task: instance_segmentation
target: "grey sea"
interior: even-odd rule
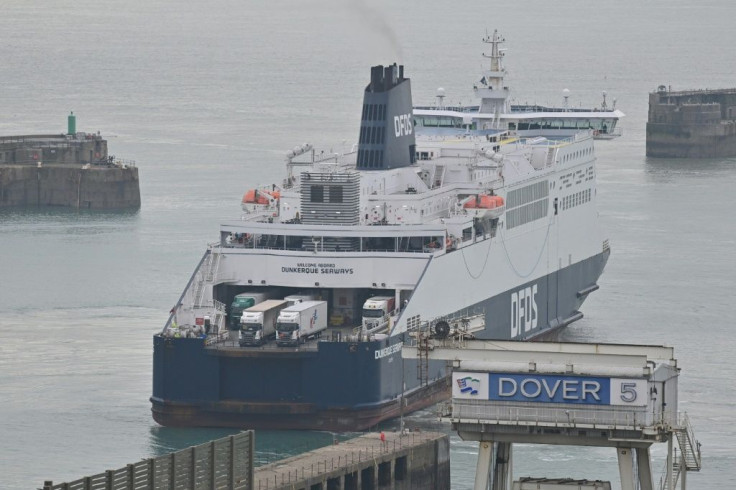
[[[604,89],[626,115],[620,140],[596,142],[599,216],[610,239],[612,255],[597,292],[583,305],[584,318],[564,331],[564,340],[673,345],[681,367],[680,408],[688,411],[704,450],[703,472],[687,478],[692,489],[736,487],[736,338],[731,317],[736,299],[736,159],[696,160],[655,160],[644,157],[647,94],[662,83],[676,89],[733,87],[736,3],[724,0],[514,2],[507,4],[485,1],[243,0],[180,1],[0,0],[0,134],[63,133],[69,111],[77,113],[77,129],[106,135],[113,155],[138,161],[143,207],[135,213],[96,213],[46,209],[0,210],[0,488],[14,490],[40,487],[45,479],[63,482],[228,434],[223,430],[161,428],[150,418],[152,335],[160,330],[208,242],[216,240],[219,221],[239,216],[239,201],[247,187],[281,180],[285,151],[304,142],[335,150],[356,142],[363,91],[372,63],[404,62],[417,103],[432,104],[437,87],[445,87],[448,102],[470,103],[471,87],[480,79],[482,36],[497,27],[506,37],[508,81],[518,102],[562,104],[562,89],[570,89],[570,104],[598,105]],[[619,485],[615,451],[604,449],[519,446],[515,453],[515,475],[608,479]],[[257,432],[258,460],[263,463],[331,442],[332,434],[303,432]],[[476,460],[476,446],[451,436],[453,489],[471,488]],[[408,416],[408,426],[450,432],[431,409]],[[664,466],[665,446],[653,450],[656,480]]]

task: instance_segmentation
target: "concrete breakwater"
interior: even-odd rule
[[[137,209],[141,206],[138,170],[134,162],[120,159],[108,154],[107,141],[99,134],[76,132],[76,117],[72,113],[69,117],[68,133],[13,136],[0,137],[0,207],[19,206],[56,206],[83,209]]]
[[[19,206],[56,206],[86,209],[137,209],[141,206],[138,168],[133,166],[99,166],[72,164],[33,165],[25,164],[0,164],[0,207]]]
[[[708,90],[670,91],[666,86],[660,86],[657,91],[649,95],[649,114],[646,129],[646,156],[651,157],[676,158],[712,158],[736,155],[736,89]]]

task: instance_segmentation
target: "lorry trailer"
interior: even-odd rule
[[[251,307],[243,311],[240,326],[240,335],[239,344],[242,346],[256,346],[261,345],[276,334],[276,323],[279,313],[288,306],[287,300],[266,300]]]
[[[308,338],[318,335],[327,328],[327,301],[303,301],[281,310],[276,323],[276,341],[278,346],[297,346]]]

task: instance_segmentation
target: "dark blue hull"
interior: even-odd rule
[[[318,342],[316,350],[276,349],[268,350],[206,347],[202,339],[167,338],[157,335],[154,339],[154,394],[152,398],[154,419],[163,425],[244,427],[263,429],[300,429],[342,431],[363,430],[383,420],[398,416],[402,382],[402,359],[399,347],[391,347],[402,343],[399,336],[389,340],[356,343],[342,342]],[[430,361],[427,382],[420,387],[415,361],[404,361],[405,405],[408,413],[447,398],[449,388],[444,362]],[[382,352],[394,351],[377,359]]]
[[[426,377],[419,379],[417,360],[402,360],[400,347],[402,336],[368,342],[318,342],[310,347],[292,348],[250,348],[205,346],[203,339],[169,338],[154,336],[154,357],[152,410],[154,419],[161,425],[345,431],[364,430],[384,420],[399,416],[402,399],[405,414],[431,405],[450,397],[449,372],[444,361],[429,361]],[[596,283],[610,254],[606,251],[596,256],[534,281],[537,286],[538,321],[533,330],[520,329],[518,338],[529,340],[552,337],[559,328],[582,317],[578,309],[589,293],[597,288]],[[527,285],[521,285],[514,290],[490,298],[478,305],[486,311],[486,329],[476,335],[480,338],[512,339],[513,306],[512,295]]]

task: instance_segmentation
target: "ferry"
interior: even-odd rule
[[[511,91],[504,81],[507,72],[502,63],[506,54],[501,45],[506,40],[495,30],[492,36],[486,35],[482,42],[490,45],[490,53],[482,55],[491,61],[488,69],[484,71],[478,83],[473,88],[474,98],[479,101],[479,105],[459,106],[446,106],[444,102],[446,95],[444,87],[437,90],[436,103],[432,106],[418,106],[414,108],[414,117],[418,132],[447,134],[454,132],[470,130],[475,131],[508,129],[521,136],[537,135],[557,137],[564,136],[571,136],[580,131],[591,130],[595,139],[614,139],[624,134],[618,122],[625,114],[616,108],[616,99],[609,108],[607,100],[607,91],[602,92],[603,99],[600,107],[586,108],[569,106],[569,89],[563,89],[563,107],[551,107],[535,104],[512,104]]]
[[[468,128],[449,134],[423,132],[412,107],[411,82],[400,65],[374,66],[364,94],[358,143],[346,153],[321,152],[309,145],[297,146],[287,154],[284,181],[247,190],[242,200],[243,218],[220,224],[219,236],[207,247],[163,329],[154,336],[152,414],[161,425],[345,431],[357,431],[449,398],[451,381],[445,361],[401,359],[403,344],[416,341],[419,330],[436,336],[527,341],[554,337],[561,328],[581,318],[580,306],[595,291],[611,250],[600,227],[597,208],[594,130],[587,129],[568,135],[528,135],[511,128]],[[247,314],[263,313],[261,324],[246,321]]]

